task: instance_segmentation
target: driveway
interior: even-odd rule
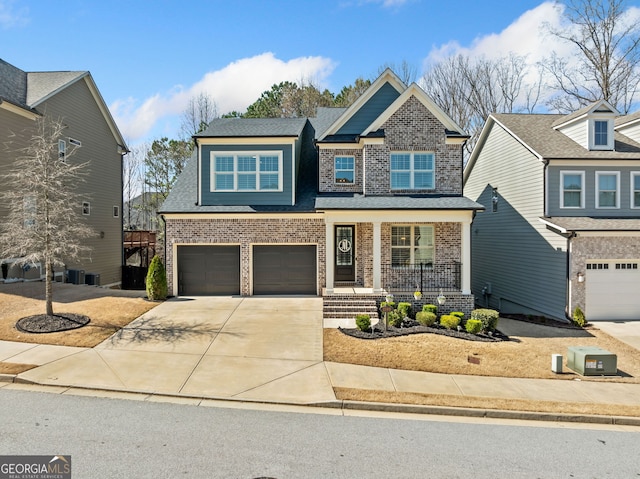
[[[322,342],[322,299],[315,297],[182,297],[164,302],[94,348],[80,348],[76,353],[21,374],[20,378],[42,384],[205,397],[233,398],[256,401],[290,402],[305,403],[336,399],[323,361]]]

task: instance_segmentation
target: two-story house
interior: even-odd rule
[[[236,119],[215,119],[207,130],[195,136],[196,153],[160,210],[166,222],[166,260],[170,290],[175,295],[220,294],[260,295],[267,294],[305,294],[330,296],[347,291],[378,295],[422,290],[426,300],[434,301],[441,288],[451,308],[469,311],[474,307],[470,286],[470,225],[475,211],[483,207],[462,196],[462,149],[467,136],[416,84],[405,86],[393,72],[387,69],[350,108],[320,108],[315,118]]]
[[[19,151],[25,144],[20,142],[34,133],[35,120],[44,114],[65,124],[64,136],[57,142],[61,160],[74,148],[74,153],[67,161],[88,162],[86,181],[77,188],[77,208],[79,221],[84,221],[95,230],[96,236],[85,240],[92,249],[91,256],[79,264],[68,263],[66,268],[93,274],[92,283],[98,281],[103,285],[118,284],[121,280],[122,256],[122,155],[126,153],[127,147],[90,73],[83,71],[26,72],[0,59],[0,168],[5,169],[11,165]],[[44,268],[32,268],[27,272],[13,265],[7,272],[9,277],[38,279],[44,272]],[[17,205],[0,205],[0,222],[9,209]],[[0,258],[7,262],[12,259]]]
[[[502,312],[541,315],[559,319],[570,318],[577,305],[585,312],[587,320],[625,320],[640,319],[640,157],[640,115],[622,116],[607,101],[599,101],[569,115],[521,114],[494,114],[489,117],[464,172],[464,193],[488,207],[475,218],[472,228],[472,284],[478,303],[498,309]]]

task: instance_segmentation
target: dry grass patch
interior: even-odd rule
[[[32,334],[18,331],[15,326],[16,322],[23,317],[45,313],[44,290],[44,283],[17,283],[0,285],[0,339],[5,340],[32,343],[85,347],[92,347],[98,344],[126,325],[158,304],[144,300],[142,293],[66,284],[54,283],[54,313],[74,313],[88,316],[92,319],[88,325],[78,329],[54,333]]]
[[[573,336],[561,336],[567,332],[558,331],[558,337],[554,337],[553,326],[535,326],[539,328],[551,328],[540,331],[539,337],[523,336],[511,336],[512,341],[500,342],[476,342],[432,334],[421,334],[392,338],[369,340],[356,339],[334,329],[324,329],[324,360],[328,361],[377,367],[448,374],[524,378],[569,379],[597,380],[640,383],[640,351],[625,344],[594,328],[590,328],[586,332],[577,330]],[[565,367],[568,346],[596,346],[617,354],[619,376],[604,378],[583,378]],[[551,372],[551,354],[563,354],[565,362],[563,375]]]
[[[34,368],[38,366],[36,365],[25,364],[5,362],[0,362],[0,374],[12,374],[16,375]]]

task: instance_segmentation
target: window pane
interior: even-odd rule
[[[414,240],[415,246],[433,246],[433,227],[429,226],[421,226],[415,227]]]
[[[233,172],[233,157],[215,157],[215,172]]]
[[[634,207],[640,207],[640,191],[635,191],[634,194]]]
[[[247,172],[252,171],[252,172],[256,170],[256,156],[238,156],[238,171],[245,171]]]
[[[434,187],[433,182],[433,172],[415,172],[414,175],[414,188],[418,189],[419,188],[425,188],[429,189]]]
[[[411,227],[407,226],[392,226],[392,246],[410,246],[411,242]]]
[[[639,191],[640,191],[640,175],[634,175],[634,190]]]
[[[233,174],[216,174],[215,179],[215,190],[232,190],[234,185],[233,184]]]
[[[581,192],[565,191],[564,194],[564,202],[563,207],[581,207]]]
[[[277,190],[279,186],[278,183],[278,174],[260,174],[260,190]]]
[[[599,192],[599,207],[616,207],[616,192],[607,191]]]
[[[582,175],[577,175],[569,174],[563,176],[563,186],[565,190],[582,190]]]
[[[335,160],[335,168],[338,170],[353,170],[354,166],[354,157],[336,157]]]
[[[278,172],[278,156],[260,156],[260,172]]]
[[[398,170],[410,170],[410,154],[391,154],[391,171]]]
[[[433,247],[427,248],[414,248],[414,264],[433,264]]]
[[[602,190],[616,190],[616,179],[617,179],[616,175],[599,175],[598,179],[599,189]]]
[[[353,171],[336,171],[336,175],[335,180],[336,183],[345,183],[350,184],[354,183],[354,175]]]
[[[400,172],[391,172],[391,189],[406,189],[410,188],[410,173],[408,172],[398,173]]]
[[[607,145],[608,141],[608,121],[595,121],[594,128],[595,134],[594,141],[595,145],[601,146],[603,145]]]
[[[433,170],[433,154],[414,154],[414,170]]]
[[[255,174],[238,174],[238,190],[256,190],[256,179]]]
[[[410,248],[393,248],[391,254],[392,252],[392,266],[405,266],[410,264]]]

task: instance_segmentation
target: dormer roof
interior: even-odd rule
[[[596,113],[600,114],[604,113],[609,114],[613,117],[619,116],[620,114],[615,107],[613,107],[607,100],[600,100],[584,107],[570,114],[560,117],[553,123],[552,127],[555,129],[561,129],[571,124],[580,120],[586,120],[591,115]]]

